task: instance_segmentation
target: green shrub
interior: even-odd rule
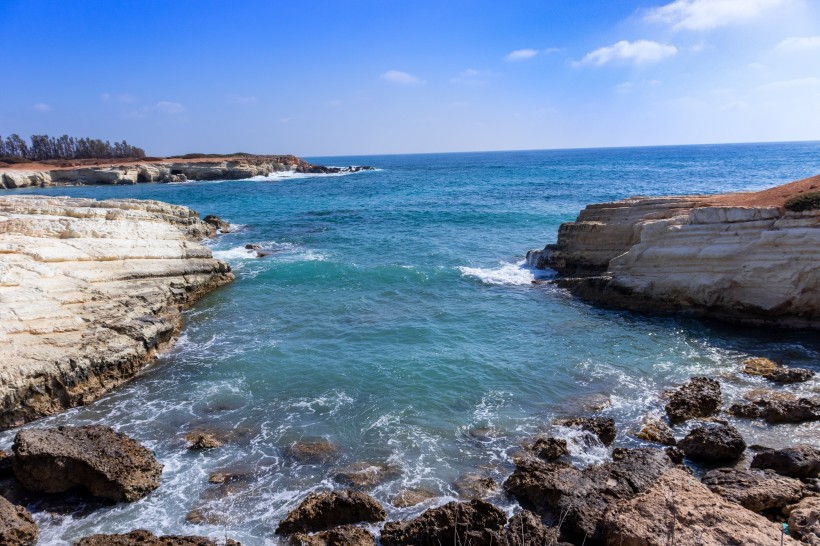
[[[803,194],[787,199],[784,204],[785,209],[796,212],[820,209],[820,191],[811,192]]]

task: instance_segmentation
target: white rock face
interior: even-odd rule
[[[214,233],[214,228],[202,222],[192,210],[155,201],[58,198],[34,196],[0,197],[0,428],[6,428],[74,406],[88,403],[131,378],[176,336],[181,325],[181,311],[204,294],[234,279],[229,267],[198,242]]]
[[[638,198],[586,207],[576,221],[561,226],[557,243],[527,254],[530,266],[551,267],[566,277],[558,283],[570,288],[576,295],[601,303],[642,310],[682,310],[737,322],[820,328],[820,211],[792,212],[769,206],[712,206],[708,197],[681,197],[677,198]]]

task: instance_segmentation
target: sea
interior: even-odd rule
[[[546,281],[554,274],[525,267],[525,252],[555,241],[559,224],[573,220],[585,205],[640,195],[704,194],[758,190],[820,173],[820,142],[782,143],[306,158],[325,166],[372,165],[375,170],[340,176],[283,174],[247,180],[32,189],[3,193],[83,197],[154,199],[191,207],[202,215],[215,214],[232,223],[230,232],[204,243],[234,270],[236,281],[206,296],[185,313],[185,325],[177,343],[135,379],[95,403],[29,424],[33,427],[105,424],[146,444],[164,465],[161,488],[138,502],[108,505],[30,503],[44,544],[68,544],[88,534],[145,528],[157,534],[228,536],[248,545],[279,544],[274,531],[279,521],[312,491],[342,488],[339,470],[358,463],[384,470],[384,479],[366,490],[386,506],[390,520],[413,517],[425,509],[474,494],[476,484],[501,483],[512,471],[521,446],[538,433],[568,438],[573,459],[579,466],[604,461],[610,452],[581,431],[554,425],[555,419],[579,415],[614,417],[619,431],[615,446],[648,446],[633,435],[647,417],[663,416],[664,393],[696,375],[718,378],[727,404],[749,390],[770,385],[740,372],[742,360],[756,355],[820,371],[820,338],[807,332],[734,326],[684,317],[643,314],[590,306]],[[819,424],[767,426],[728,418],[751,443],[777,447],[820,439]],[[331,442],[337,453],[328,460],[304,463],[287,455],[294,442]],[[215,431],[228,440],[221,448],[196,452],[186,449],[185,434],[194,430]],[[390,502],[404,490],[423,491],[428,501],[401,509]],[[517,505],[496,488],[486,497],[512,514]],[[780,389],[817,394],[820,380]],[[9,448],[16,430],[0,433],[0,447]],[[224,484],[208,482],[215,471],[233,476]],[[259,244],[270,253],[260,259],[247,245]]]

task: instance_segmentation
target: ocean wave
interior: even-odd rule
[[[501,262],[498,268],[477,268],[462,266],[458,268],[463,276],[473,277],[479,280],[486,285],[504,285],[517,286],[530,285],[535,281],[546,277],[550,274],[544,271],[531,269],[527,266],[525,261],[515,263]]]

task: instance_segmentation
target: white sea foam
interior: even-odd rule
[[[476,278],[486,285],[503,285],[520,286],[532,284],[532,282],[545,277],[546,273],[539,270],[534,270],[526,266],[526,262],[522,261],[517,263],[501,262],[498,268],[475,268],[463,266],[458,268],[461,272],[463,276],[468,276]]]

